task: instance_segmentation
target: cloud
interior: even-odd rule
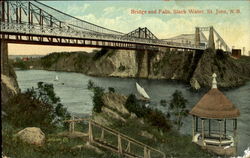
[[[104,15],[106,15],[114,12],[115,11],[115,7],[108,7],[103,9]]]
[[[246,7],[244,6],[238,6],[232,7],[233,4],[228,5],[224,3],[221,5],[222,2],[218,2],[218,5],[215,4],[203,5],[199,2],[192,3],[188,2],[179,2],[173,5],[160,5],[152,6],[151,9],[170,9],[168,10],[177,9],[207,9],[230,8],[234,9],[238,8],[242,11],[240,15],[172,15],[138,15],[134,15],[130,14],[131,9],[145,10],[149,6],[145,5],[142,5],[138,7],[129,5],[121,5],[118,8],[117,5],[107,5],[106,7],[102,7],[101,9],[92,11],[90,4],[78,5],[75,4],[68,6],[67,13],[68,13],[86,21],[111,29],[119,31],[125,33],[131,32],[139,27],[146,27],[159,38],[169,38],[180,34],[189,33],[195,33],[195,26],[211,26],[213,25],[218,32],[229,46],[234,46],[238,48],[246,47],[246,50],[250,50],[250,32],[249,25],[250,27],[250,22],[247,18],[249,17],[250,13],[250,5]]]
[[[66,9],[68,14],[76,15],[82,12],[86,11],[86,9],[90,7],[90,4],[85,4],[81,5],[71,5],[66,8],[68,9]]]
[[[137,15],[119,14],[114,17],[108,17],[104,16],[98,17],[93,14],[89,14],[81,17],[79,17],[85,20],[101,26],[122,32],[127,33],[139,27],[146,27],[160,39],[169,38],[180,34],[193,33],[195,32],[195,27],[198,26],[202,27],[205,26],[213,26],[230,47],[235,46],[238,48],[246,47],[246,50],[250,50],[250,35],[249,37],[250,32],[248,28],[250,26],[243,23],[234,23],[231,21],[222,21],[218,23],[213,23],[213,21],[210,21],[205,18],[195,16],[191,17],[183,17],[185,16],[173,18],[169,20],[165,20],[159,16],[143,16]]]

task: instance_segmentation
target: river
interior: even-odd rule
[[[135,82],[138,82],[146,91],[152,99],[150,106],[158,108],[165,112],[167,111],[167,107],[160,107],[160,99],[170,100],[173,93],[177,90],[181,91],[184,97],[188,100],[187,107],[190,110],[199,100],[206,92],[206,89],[199,92],[192,92],[189,86],[179,82],[162,80],[134,79],[136,78],[118,78],[96,77],[88,76],[83,74],[70,72],[60,72],[40,70],[16,70],[17,80],[21,91],[25,91],[27,88],[36,87],[38,82],[40,81],[53,84],[56,93],[61,99],[61,101],[67,108],[69,112],[80,115],[91,114],[92,108],[92,99],[93,93],[87,89],[88,80],[92,80],[95,84],[102,87],[106,89],[109,87],[115,87],[116,92],[127,95],[131,93],[137,94]],[[232,90],[222,91],[239,109],[241,114],[238,120],[238,153],[242,155],[243,151],[250,146],[250,82],[248,82],[243,86]],[[189,116],[184,120],[184,124],[181,129],[181,133],[186,134],[191,134],[191,116]],[[59,81],[54,81],[56,75],[57,77],[58,75]]]

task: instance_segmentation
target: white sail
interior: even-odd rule
[[[145,98],[150,99],[150,98],[144,89],[145,88],[143,88],[137,83],[136,82],[136,87],[138,92]]]

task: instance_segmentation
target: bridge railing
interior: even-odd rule
[[[4,32],[17,33],[30,34],[45,35],[50,36],[67,37],[85,39],[102,40],[123,42],[135,44],[143,44],[157,46],[165,46],[181,48],[200,49],[205,49],[205,47],[192,45],[190,44],[180,43],[165,41],[157,39],[150,39],[134,37],[125,37],[121,35],[117,35],[101,33],[91,32],[74,29],[71,28],[66,26],[59,28],[61,27],[52,27],[48,25],[44,25],[42,26],[38,24],[32,24],[34,25],[28,24],[27,22],[19,23],[15,22],[17,21],[13,21],[9,23],[5,22],[1,22],[0,29]]]

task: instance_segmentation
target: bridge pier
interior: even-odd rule
[[[8,44],[5,40],[1,39],[0,38],[1,45],[0,49],[1,53],[1,74],[8,76],[9,76],[9,72],[8,61]]]
[[[198,27],[196,27],[195,30],[195,46],[200,46],[200,31]]]
[[[143,78],[147,78],[149,74],[149,66],[148,62],[149,64],[148,52],[149,54],[148,50],[141,50],[143,51],[138,51],[137,55],[138,67],[137,77]]]

